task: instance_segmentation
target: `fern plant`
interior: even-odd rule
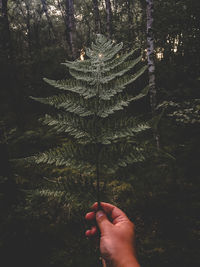
[[[67,61],[63,64],[68,68],[72,78],[67,80],[56,81],[44,78],[45,82],[62,91],[62,93],[54,96],[43,98],[32,98],[42,103],[50,105],[56,108],[59,112],[56,116],[46,115],[42,120],[43,124],[51,126],[58,133],[66,134],[72,137],[74,141],[34,156],[29,158],[37,163],[44,163],[62,165],[76,169],[85,174],[96,174],[97,182],[98,201],[100,201],[99,192],[99,187],[100,175],[116,172],[118,168],[126,166],[133,163],[143,161],[144,157],[141,149],[137,142],[136,135],[150,127],[147,123],[138,123],[136,118],[128,116],[123,110],[132,102],[144,97],[148,92],[148,87],[145,87],[139,94],[135,95],[128,93],[126,89],[128,85],[132,84],[140,78],[146,70],[146,66],[139,67],[142,57],[135,57],[136,49],[126,54],[120,54],[123,44],[115,44],[102,35],[97,35],[96,42],[91,44],[91,49],[86,49],[87,60],[78,60],[71,62]],[[130,71],[137,67],[138,71],[130,75]]]
[[[172,118],[173,119],[178,123],[185,125],[189,125],[198,124],[200,123],[200,99],[193,99],[189,101],[185,101],[181,103],[179,103],[171,101],[165,101],[161,103],[161,104],[157,106],[157,110],[162,110],[163,114],[165,110],[165,112],[167,116]]]

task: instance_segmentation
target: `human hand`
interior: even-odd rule
[[[106,266],[115,267],[138,267],[140,266],[136,258],[134,243],[135,236],[134,229],[134,225],[128,218],[125,213],[118,208],[108,203],[101,202],[101,210],[98,210],[98,203],[95,203],[92,207],[93,211],[86,214],[85,218],[89,221],[96,221],[100,231],[100,251],[102,256],[105,261]],[[86,231],[86,236],[88,237],[97,236],[97,227],[92,225],[91,229]]]

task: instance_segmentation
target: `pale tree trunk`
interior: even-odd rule
[[[47,20],[49,28],[49,34],[51,39],[51,34],[54,39],[56,34],[55,33],[55,32],[52,22],[50,18],[47,6],[46,0],[41,0],[42,6],[42,11],[45,13]]]
[[[98,0],[93,0],[94,15],[95,23],[95,33],[100,33],[101,31],[101,24],[98,5]]]
[[[156,104],[156,89],[155,74],[154,47],[154,43],[153,24],[153,13],[154,9],[153,4],[153,0],[146,0],[147,6],[147,52],[148,69],[149,75],[149,83],[150,101],[152,116],[156,115],[155,114]],[[154,135],[156,142],[156,143],[158,150],[160,146],[159,141],[159,137],[157,129],[154,131]]]
[[[105,0],[106,6],[106,21],[107,35],[110,40],[112,37],[112,13],[111,4],[110,0]]]
[[[148,63],[149,77],[150,95],[150,100],[152,113],[156,112],[155,111],[156,103],[156,95],[155,76],[155,71],[154,52],[154,38],[152,26],[153,24],[153,0],[146,0],[147,2],[147,57]]]
[[[77,58],[76,40],[76,29],[75,25],[74,10],[74,5],[73,0],[66,0],[66,13],[67,19],[66,17],[67,25],[67,33],[70,47],[72,55],[72,58],[73,60]]]

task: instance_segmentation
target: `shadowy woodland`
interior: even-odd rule
[[[70,75],[66,67],[60,64],[67,60],[86,59],[85,48],[90,46],[98,32],[117,43],[123,42],[123,52],[126,53],[138,46],[143,57],[143,63],[148,65],[147,71],[137,84],[139,89],[143,83],[149,83],[149,95],[131,106],[128,111],[133,116],[138,115],[151,125],[151,129],[140,136],[146,152],[145,162],[136,163],[120,169],[113,175],[104,176],[100,184],[102,201],[114,203],[126,212],[136,225],[138,258],[142,266],[151,267],[187,267],[191,266],[196,267],[200,265],[199,247],[200,233],[199,228],[200,222],[198,217],[200,205],[199,187],[200,169],[200,86],[200,1],[196,0],[106,0],[102,1],[94,0],[0,0],[0,175],[0,266],[58,267],[99,266],[98,254],[93,243],[85,238],[84,233],[87,228],[84,218],[85,214],[96,199],[96,184],[95,177],[74,170],[69,167],[43,164],[31,164],[17,159],[28,157],[61,144],[74,141],[67,135],[57,135],[49,127],[42,125],[38,119],[48,112],[55,112],[49,106],[33,101],[30,97],[46,97],[58,93],[56,89],[43,81],[44,77],[56,80],[68,79]]]

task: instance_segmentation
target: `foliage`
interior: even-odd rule
[[[177,103],[170,101],[166,101],[160,104],[157,108],[159,109],[163,108],[163,109],[167,110],[167,116],[168,116],[180,123],[187,124],[195,124],[200,122],[200,100],[198,99],[194,99],[191,101],[189,101],[181,103]]]
[[[69,68],[72,79],[64,81],[57,81],[45,79],[46,82],[59,89],[66,91],[66,94],[61,94],[46,98],[32,98],[38,101],[52,106],[62,111],[56,116],[46,115],[42,120],[43,123],[53,128],[57,133],[68,134],[75,138],[76,143],[68,143],[58,148],[49,150],[33,157],[36,163],[46,163],[50,164],[54,163],[58,166],[63,166],[74,168],[84,173],[92,174],[95,170],[104,174],[114,172],[120,167],[124,167],[131,163],[143,161],[142,149],[137,144],[137,134],[149,128],[147,124],[137,122],[136,118],[128,117],[124,112],[118,113],[132,102],[144,97],[148,91],[148,87],[144,88],[140,94],[133,96],[125,91],[126,87],[139,79],[146,69],[146,67],[141,67],[132,74],[125,74],[141,62],[141,55],[135,59],[130,59],[135,51],[119,56],[119,53],[122,48],[122,44],[114,44],[102,35],[98,35],[96,42],[92,44],[92,49],[87,49],[86,52],[88,59],[81,61],[67,62],[63,64]]]

